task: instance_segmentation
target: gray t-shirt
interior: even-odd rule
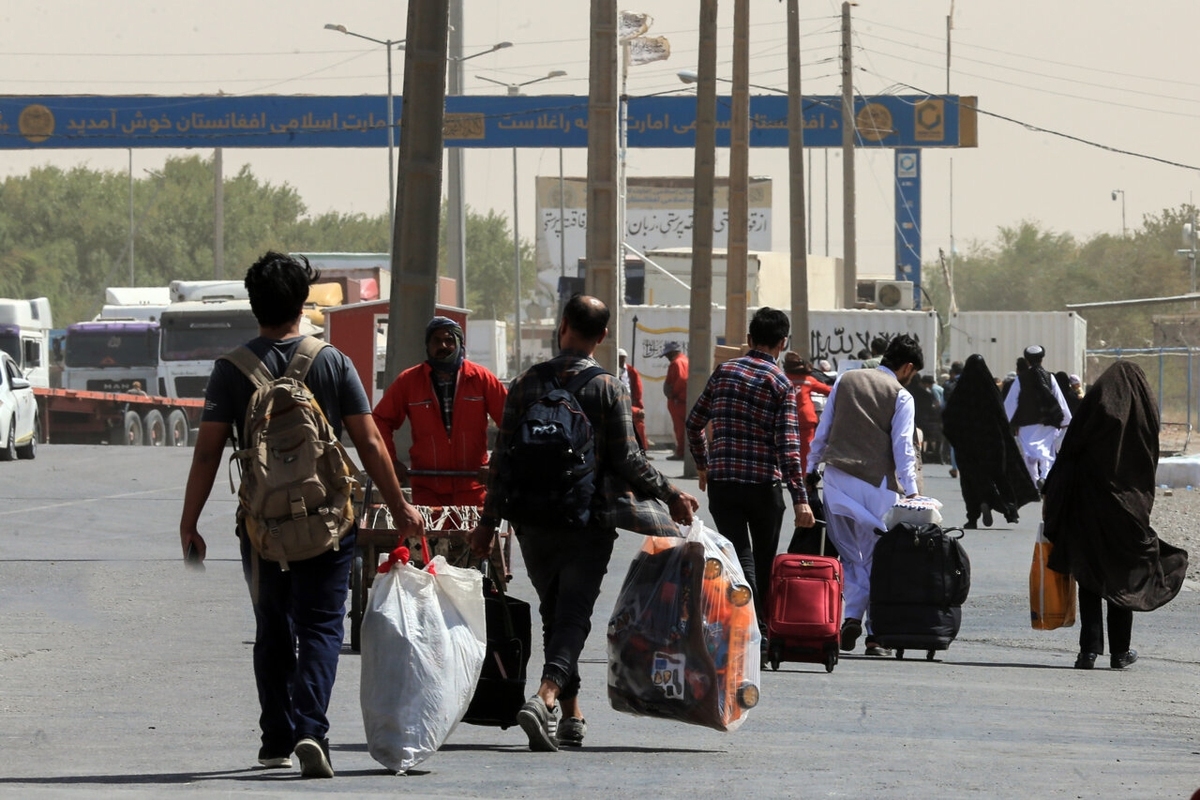
[[[305,382],[313,393],[337,435],[342,436],[342,417],[371,413],[371,407],[357,372],[347,356],[331,346],[321,349],[308,373]],[[254,390],[252,382],[231,362],[218,359],[206,387],[205,404],[201,422],[233,423],[239,441],[244,441],[242,429],[249,400]],[[246,343],[250,350],[263,361],[269,372],[276,377],[283,373],[302,336],[280,340],[258,337]]]

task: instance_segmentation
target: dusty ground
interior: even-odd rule
[[[1183,488],[1164,490],[1160,488],[1157,492],[1151,519],[1151,524],[1162,539],[1189,552],[1188,578],[1200,581],[1200,491],[1195,490],[1189,491]]]

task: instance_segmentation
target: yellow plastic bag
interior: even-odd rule
[[[1057,572],[1048,568],[1047,564],[1054,545],[1045,538],[1042,525],[1039,524],[1032,560],[1029,580],[1030,592],[1031,626],[1037,630],[1051,630],[1063,627],[1072,627],[1075,621],[1076,587],[1074,578],[1070,575]]]

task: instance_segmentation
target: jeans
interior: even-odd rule
[[[539,612],[542,622],[545,663],[542,678],[560,686],[560,700],[570,700],[579,694],[578,660],[591,628],[591,617],[612,552],[617,533],[615,529],[592,526],[574,530],[553,529],[522,525],[517,528],[517,537],[527,572],[539,598]]]
[[[341,540],[339,548],[312,558],[288,563],[289,569],[283,572],[279,563],[262,559],[255,553],[247,535],[239,530],[244,575],[250,590],[256,623],[253,663],[260,706],[260,724],[263,748],[272,753],[290,753],[295,743],[303,738],[325,739],[329,728],[327,711],[336,674],[342,642],[349,574],[354,554],[357,530],[355,526]]]
[[[765,631],[771,571],[778,549],[785,508],[781,484],[777,482],[753,484],[711,480],[708,484],[709,509],[718,532],[730,541],[737,555],[747,581],[751,586],[760,627]]]
[[[1102,610],[1102,597],[1079,585],[1078,596],[1080,623],[1080,651],[1099,654],[1104,653],[1104,616]],[[1110,655],[1120,655],[1130,650],[1133,611],[1114,606],[1110,601],[1103,601],[1107,608],[1107,624]]]

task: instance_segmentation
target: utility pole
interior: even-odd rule
[[[465,206],[463,169],[464,163],[464,150],[458,147],[447,148],[447,261],[448,273],[457,279],[456,294],[456,306],[466,308]],[[463,11],[463,0],[450,0],[449,17],[450,23],[449,39],[448,96],[462,95],[464,74],[463,59],[464,54]]]
[[[388,322],[388,346],[384,378],[390,383],[401,370],[426,359],[423,330],[435,311],[438,264],[438,232],[440,220],[444,113],[447,60],[449,0],[409,0],[407,30],[408,55],[405,60],[395,221],[391,257],[391,299]]]
[[[855,308],[857,295],[855,162],[854,154],[855,142],[855,120],[851,44],[851,2],[842,2],[842,83],[843,106],[842,113],[843,135],[842,147],[843,159],[843,228],[844,232],[843,279],[843,308]]]
[[[727,345],[737,346],[745,343],[747,331],[748,212],[749,96],[749,0],[735,0],[733,23],[733,63],[728,215],[729,222],[726,267],[726,305],[725,338]]]
[[[223,180],[223,148],[215,148],[214,153],[214,279],[219,280],[224,278],[225,270],[224,247],[224,203]]]
[[[619,211],[618,156],[619,99],[617,95],[618,77],[617,0],[591,0],[587,193],[586,271],[585,292],[605,302],[611,313],[610,333],[597,349],[595,355],[598,362],[611,372],[616,371],[621,299],[617,269],[624,262],[620,234],[617,228]]]
[[[807,263],[808,235],[804,222],[806,203],[804,189],[803,97],[801,91],[800,40],[799,27],[799,0],[788,0],[787,13],[788,73],[789,182],[792,349],[804,356],[812,358],[815,354],[810,351],[809,305]]]
[[[712,370],[713,359],[711,309],[712,293],[713,194],[715,179],[716,80],[717,44],[717,0],[700,0],[698,71],[697,82],[691,285],[690,297],[688,358],[690,363],[688,385],[688,407],[695,403],[702,391]],[[689,449],[685,448],[684,476],[693,478],[697,473]]]

